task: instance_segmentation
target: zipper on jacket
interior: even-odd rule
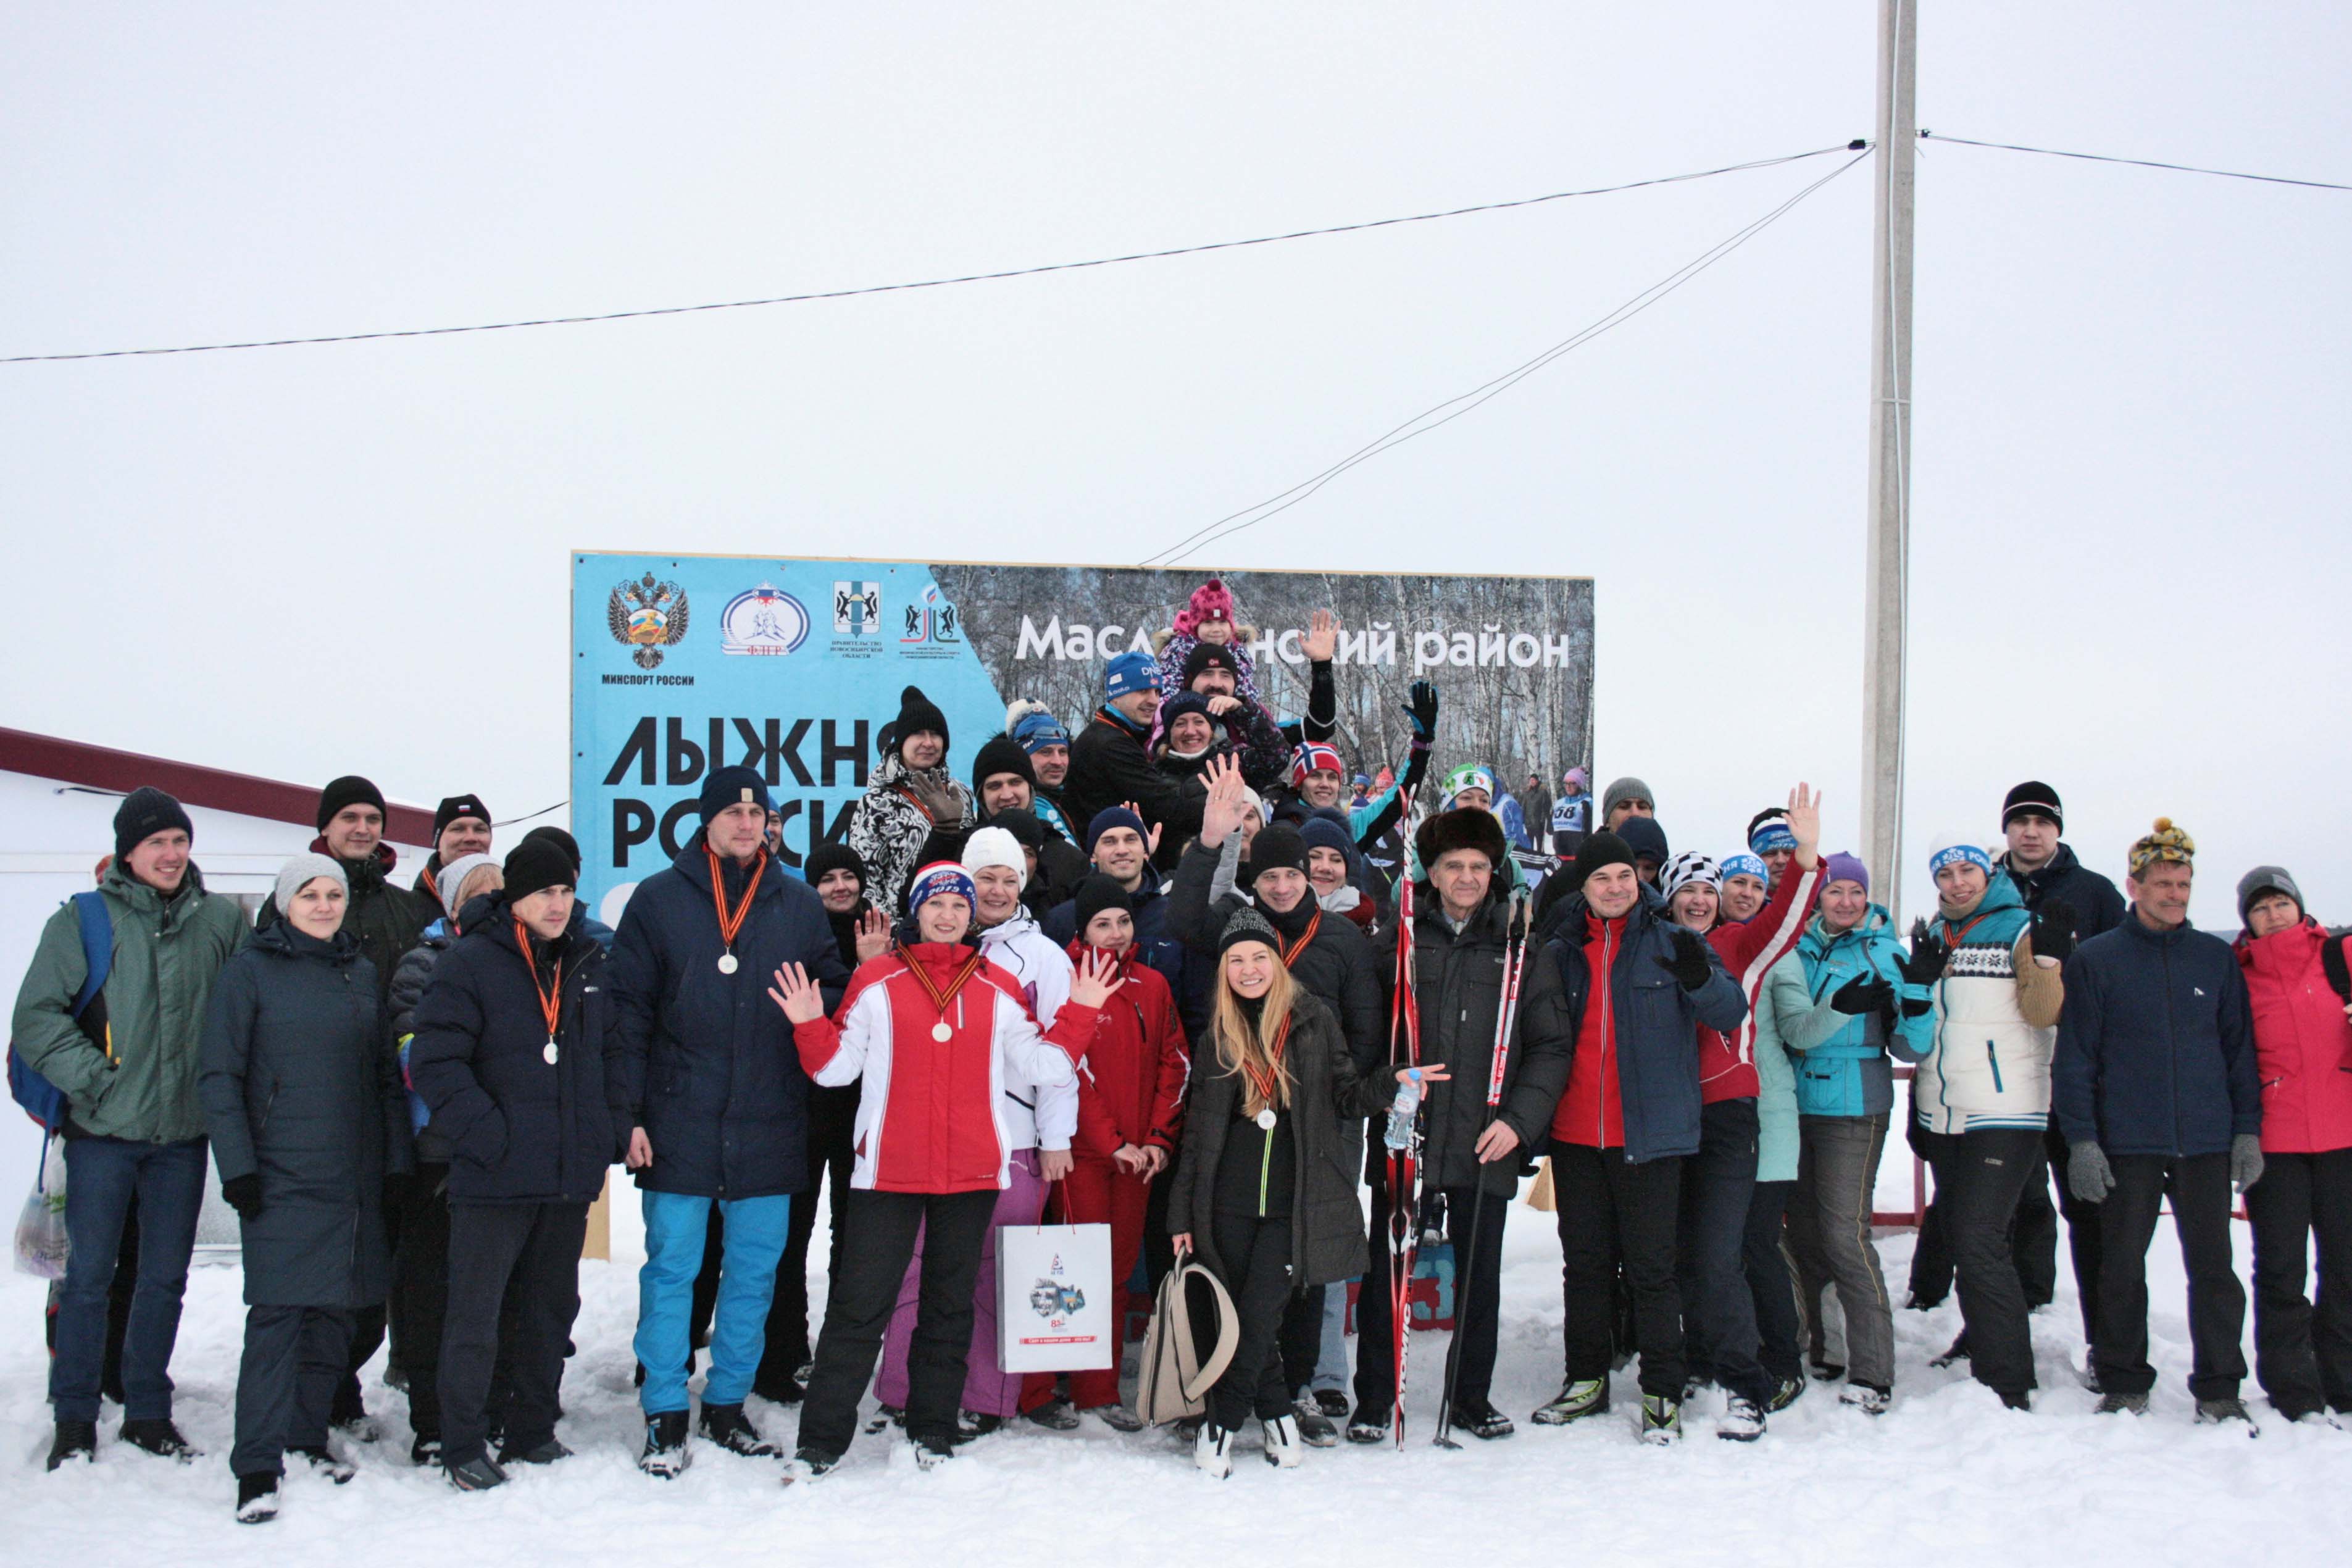
[[[1988,1039],[1987,1044],[1988,1059],[1990,1066],[1996,1095],[2006,1095],[1999,1063],[1994,1040]]]
[[[1613,928],[1610,921],[1603,921],[1603,952],[1605,977],[1601,988],[1603,1011],[1604,1037],[1608,1047],[1603,1058],[1604,1065],[1618,1055],[1613,1025]],[[1606,1149],[1606,1086],[1604,1070],[1596,1097],[1596,1146]],[[1622,1066],[1620,1062],[1621,1101],[1622,1080]]]
[[[1259,1218],[1265,1219],[1270,1170],[1270,1161],[1273,1132],[1270,1129],[1262,1131],[1261,1145],[1261,1166],[1259,1188]]]
[[[2160,935],[2158,942],[2166,981],[2163,987],[2166,1001],[2168,1031],[2167,1035],[2168,1079],[2170,1087],[2170,1112],[2175,1123],[2173,1143],[2177,1152],[2182,1145],[2178,1074],[2179,1047],[2173,1004],[2174,986],[2170,970],[2168,942]]]

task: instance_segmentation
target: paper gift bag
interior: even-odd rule
[[[1117,1366],[1120,1334],[1112,1280],[1110,1226],[1101,1224],[1003,1226],[997,1231],[997,1320],[1001,1368],[1009,1373],[1100,1370]]]

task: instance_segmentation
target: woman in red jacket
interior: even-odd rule
[[[998,1111],[1004,1083],[1069,1084],[1094,1036],[1117,963],[1105,956],[1081,965],[1054,1026],[1041,1037],[1017,984],[969,942],[976,890],[961,865],[938,861],[917,871],[908,887],[909,913],[920,938],[860,965],[834,1019],[825,1017],[818,987],[797,964],[779,969],[771,996],[792,1022],[803,1068],[823,1088],[861,1083],[843,1273],[833,1282],[803,1408],[792,1479],[829,1472],[850,1446],[858,1410],[919,1233],[925,1237],[921,1302],[911,1357],[907,1432],[925,1469],[952,1456],[982,1243],[1001,1190],[1007,1185],[1010,1148]]]
[[[1151,1183],[1168,1164],[1180,1137],[1182,1099],[1190,1065],[1187,1043],[1171,992],[1163,977],[1138,959],[1130,898],[1118,880],[1097,873],[1081,879],[1074,892],[1078,936],[1067,949],[1074,963],[1110,960],[1114,984],[1078,1080],[1078,1121],[1073,1146],[1076,1164],[1060,1187],[1060,1212],[1066,1223],[1110,1225],[1115,1322],[1124,1325],[1132,1304],[1127,1286],[1139,1259]],[[1074,1405],[1121,1431],[1141,1430],[1139,1419],[1120,1404],[1117,1365],[1067,1374]],[[1055,1399],[1055,1374],[1032,1373],[1023,1393],[1024,1411],[1037,1409]]]
[[[2256,1375],[2274,1407],[2290,1420],[2352,1411],[2352,986],[2343,934],[2331,934],[2305,913],[2299,889],[2284,868],[2261,866],[2242,879],[2237,894],[2245,928],[2235,947],[2247,983],[2263,1098],[2263,1173],[2244,1193],[2252,1231]],[[2305,1295],[2306,1262],[2315,1237],[2320,1280],[2316,1312]]]

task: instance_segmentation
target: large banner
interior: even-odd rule
[[[611,921],[636,882],[667,865],[697,828],[696,796],[707,768],[742,763],[764,773],[783,818],[783,860],[796,867],[812,842],[841,838],[875,764],[877,732],[898,713],[903,687],[917,685],[949,718],[950,766],[960,779],[1017,697],[1046,702],[1074,734],[1100,703],[1105,660],[1132,648],[1152,654],[1197,586],[1217,575],[1232,593],[1262,698],[1286,721],[1304,711],[1309,669],[1299,639],[1318,608],[1338,616],[1339,746],[1353,772],[1402,764],[1408,729],[1401,706],[1412,679],[1431,679],[1443,694],[1437,770],[1473,761],[1493,767],[1507,791],[1535,773],[1555,790],[1564,769],[1591,758],[1592,584],[1590,579],[1120,568],[600,553],[574,554],[572,821],[583,851],[583,894]]]

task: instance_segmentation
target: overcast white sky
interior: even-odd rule
[[[1132,563],[1562,338],[1827,170],[1825,162],[1654,191],[1184,260],[872,300],[464,338],[0,369],[0,500],[13,588],[5,723],[299,781],[361,770],[413,802],[470,787],[515,816],[565,795],[567,548]],[[1869,133],[1876,5],[992,5],[12,6],[0,20],[0,354],[429,325],[856,286],[1374,217],[1739,162]],[[2352,920],[2345,779],[2352,196],[1929,144],[1919,164],[1911,858],[1945,825],[1993,828],[2008,785],[2039,774],[2066,795],[2070,839],[2103,870],[2162,811],[2201,841],[2200,924],[2234,923],[2227,888],[2255,860],[2286,862],[2325,917]],[[1856,838],[1871,187],[1858,169],[1670,300],[1476,413],[1351,474],[1208,563],[1591,574],[1599,581],[1598,776],[1645,775],[1677,847],[1727,851],[1750,812],[1803,776],[1828,788],[1832,846]],[[1946,132],[2352,181],[2352,14],[2340,5],[1929,4],[1921,25],[1921,121]]]

